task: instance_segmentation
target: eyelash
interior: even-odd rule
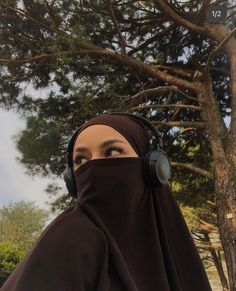
[[[109,148],[105,151],[105,155],[112,150],[115,150],[121,153],[125,152],[124,151],[124,150],[118,147],[114,147],[114,146]],[[79,164],[79,160],[80,162],[82,158],[86,158],[85,156],[81,155],[79,156],[77,156],[74,160],[74,164]]]

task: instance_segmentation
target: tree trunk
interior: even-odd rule
[[[221,172],[221,169],[216,169],[219,171],[218,175],[222,175],[221,179],[216,179],[215,183],[217,196],[216,195],[217,215],[217,220],[219,224],[219,228],[221,241],[225,256],[228,273],[230,291],[236,291],[236,229],[235,217],[236,209],[236,190],[233,183],[231,183],[229,177],[231,176],[230,173],[225,172]],[[220,180],[223,179],[224,181]]]
[[[215,187],[215,200],[218,226],[222,245],[224,251],[228,275],[229,287],[230,291],[236,291],[236,185],[236,166],[235,143],[233,135],[230,135],[226,128],[222,117],[220,113],[218,105],[212,89],[212,84],[209,75],[200,85],[202,88],[202,93],[198,96],[200,101],[205,102],[205,109],[202,113],[202,119],[207,122],[208,128],[208,136],[212,151],[213,157],[213,168]]]
[[[221,265],[222,266],[223,266],[222,263],[221,254],[219,249],[218,251],[218,258]],[[226,288],[222,290],[224,291],[227,290],[229,290],[228,287],[229,289],[228,284],[226,277],[225,276],[226,283],[227,281],[227,287],[225,283],[225,285],[222,284],[223,288]]]
[[[209,247],[209,251],[211,255],[215,266],[217,270],[218,275],[221,282],[222,288],[223,291],[229,291],[228,283],[223,270],[222,262],[220,256],[220,251],[218,257],[215,249],[214,246],[210,246],[212,247]],[[207,242],[211,245],[212,245],[209,235],[207,232],[204,232],[204,235]]]

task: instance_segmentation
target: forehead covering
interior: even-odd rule
[[[86,128],[91,125],[100,124],[106,125],[112,127],[125,137],[137,154],[139,156],[145,156],[149,149],[150,144],[148,130],[144,124],[140,121],[135,118],[123,115],[116,115],[102,114],[91,119],[84,124],[81,128],[76,137]]]

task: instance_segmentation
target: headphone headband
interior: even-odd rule
[[[154,148],[159,147],[162,149],[163,149],[163,143],[162,139],[161,134],[157,128],[150,122],[145,118],[139,115],[135,114],[128,113],[124,112],[116,112],[112,113],[107,113],[110,115],[125,115],[133,117],[139,120],[148,128],[152,131],[155,137],[154,144]]]

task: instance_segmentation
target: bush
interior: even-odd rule
[[[6,242],[0,242],[0,286],[2,286],[16,266],[23,258],[23,251],[20,250],[15,247],[13,247],[10,243]]]

